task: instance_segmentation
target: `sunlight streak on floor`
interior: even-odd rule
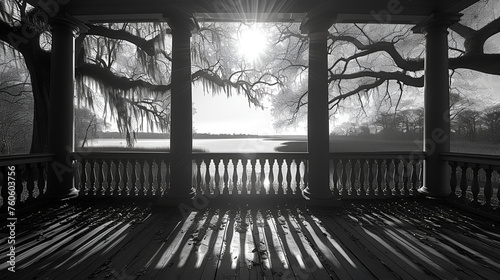
[[[230,249],[231,263],[231,269],[235,270],[238,266],[238,262],[240,254],[240,236],[238,232],[237,226],[235,224],[233,231],[232,239],[229,246],[230,246],[231,250]]]
[[[180,232],[177,233],[177,234],[167,248],[154,268],[161,269],[165,267],[166,267],[181,245],[181,242],[184,238],[188,229],[192,226],[194,219],[196,215],[196,212],[192,211],[190,214],[185,220],[181,228]]]
[[[197,250],[196,254],[197,260],[195,266],[195,268],[200,268],[202,264],[204,259],[207,255],[210,248],[209,249],[211,239],[214,232],[214,230],[219,230],[216,227],[219,216],[218,214],[213,214],[215,215],[211,218],[209,226],[205,234],[205,236],[200,236],[197,238],[202,238],[201,242]]]
[[[328,240],[331,245],[347,260],[352,267],[357,268],[356,264],[354,262],[351,258],[338,242],[333,238],[332,237],[328,231],[324,228],[323,223],[319,218],[313,215],[310,216],[310,217]]]
[[[274,218],[270,218],[266,220],[268,221],[271,232],[272,241],[274,248],[277,253],[278,257],[283,265],[284,269],[289,269],[289,267],[287,259],[286,252],[282,250],[283,246],[282,241],[278,236],[278,234],[276,230],[276,224]]]

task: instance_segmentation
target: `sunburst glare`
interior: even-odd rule
[[[262,29],[255,25],[249,26],[244,26],[239,30],[237,40],[238,38],[238,50],[239,54],[247,61],[252,62],[259,58],[265,51],[267,47],[267,40],[266,33]]]

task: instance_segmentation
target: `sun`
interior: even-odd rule
[[[267,47],[267,39],[264,31],[253,24],[252,26],[245,26],[240,29],[238,33],[238,51],[241,56],[245,58],[246,61],[252,62],[258,59],[265,51]]]

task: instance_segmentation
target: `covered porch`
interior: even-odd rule
[[[447,27],[460,19],[460,11],[477,1],[471,0],[421,1],[237,1],[237,5],[230,1],[112,1],[84,0],[56,6],[60,12],[50,20],[53,28],[52,84],[50,98],[49,154],[0,157],[2,208],[5,221],[10,200],[17,209],[18,272],[7,279],[46,277],[53,279],[168,279],[177,277],[181,279],[490,279],[500,278],[498,249],[500,245],[498,176],[500,157],[450,153],[450,137]],[[302,33],[309,36],[308,153],[272,153],[238,154],[193,153],[190,37],[197,27],[197,20],[218,21],[300,21]],[[74,32],[84,32],[86,22],[149,21],[167,21],[172,29],[172,73],[171,152],[75,152],[73,139],[74,55]],[[426,35],[424,151],[416,152],[363,152],[329,153],[327,31],[334,22],[402,23],[415,25],[414,31]],[[8,239],[9,228],[2,229],[2,243]],[[4,261],[2,271],[9,265]]]
[[[131,188],[128,184],[146,179],[145,184],[162,182],[166,186],[161,194],[164,203],[190,202],[194,194],[204,194],[207,189],[200,189],[201,183],[216,184],[210,192],[230,193],[228,169],[242,165],[245,171],[241,176],[243,188],[251,193],[256,192],[246,186],[248,180],[252,187],[269,175],[265,194],[273,191],[268,182],[278,183],[275,193],[301,193],[306,189],[311,202],[328,204],[337,199],[339,192],[356,196],[355,188],[360,189],[360,195],[382,195],[382,182],[392,180],[387,189],[392,188],[395,195],[420,193],[434,197],[448,197],[456,187],[450,181],[450,166],[444,155],[450,152],[450,120],[447,27],[460,20],[460,11],[477,1],[471,0],[442,1],[437,4],[432,1],[407,2],[393,1],[272,1],[242,1],[236,4],[224,1],[162,1],[146,0],[139,5],[134,1],[126,2],[74,1],[41,8],[50,10],[52,30],[52,64],[49,121],[49,150],[51,158],[51,168],[47,168],[47,195],[54,198],[75,197],[80,189],[82,195],[102,193],[99,188],[108,183]],[[191,34],[197,30],[199,21],[297,21],[301,23],[301,31],[309,37],[307,153],[301,155],[193,155],[192,89],[190,41]],[[74,152],[74,55],[74,33],[85,32],[85,23],[95,22],[154,21],[167,21],[172,30],[172,61],[170,153],[149,158],[147,154],[115,161],[100,154]],[[425,107],[423,152],[386,155],[335,156],[329,153],[328,70],[327,32],[334,22],[351,23],[390,23],[413,24],[415,33],[422,33],[426,38],[424,109]],[[262,170],[267,166],[267,173],[255,178],[256,161]],[[485,193],[488,198],[493,195],[487,185]],[[483,169],[491,176],[492,165]],[[203,176],[200,168],[202,164],[207,167]],[[378,191],[372,185],[376,179]],[[293,187],[291,173],[297,186]],[[251,172],[246,170],[247,164],[251,166]],[[213,163],[215,170],[207,168]],[[360,172],[354,172],[356,165]]]

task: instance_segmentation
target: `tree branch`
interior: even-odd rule
[[[408,71],[418,71],[423,69],[424,65],[423,59],[411,60],[403,58],[400,53],[396,49],[394,43],[390,42],[377,42],[370,44],[364,44],[356,38],[351,36],[345,35],[335,36],[337,35],[330,34],[329,39],[336,41],[343,41],[351,43],[358,49],[364,52],[354,54],[350,60],[363,56],[378,52],[384,52],[388,54],[393,60],[397,66]]]
[[[466,55],[449,59],[449,69],[466,69],[478,71],[484,73],[495,75],[500,75],[500,54],[468,54]]]
[[[132,89],[141,88],[148,89],[152,91],[161,92],[165,92],[171,90],[171,85],[155,85],[149,82],[140,79],[134,80],[125,77],[121,77],[106,69],[94,64],[86,63],[77,67],[76,70],[77,75],[86,76],[94,79],[97,81],[102,82],[102,84],[113,88],[122,90],[127,91]]]
[[[365,91],[376,88],[384,83],[386,80],[382,79],[378,79],[372,83],[362,85],[353,90],[343,94],[339,94],[327,102],[331,105],[330,108],[331,109],[339,104],[340,101],[346,98],[359,93],[363,91]]]
[[[146,53],[152,57],[155,53],[155,47],[154,45],[156,40],[158,40],[158,36],[153,38],[154,39],[147,40],[122,29],[118,30],[107,28],[103,26],[90,24],[92,25],[88,25],[89,29],[86,35],[95,35],[109,38],[114,39],[127,41],[135,45],[140,48]]]
[[[338,74],[330,75],[329,79],[329,83],[338,80],[344,80],[361,78],[366,77],[371,77],[379,79],[388,80],[394,80],[402,82],[407,85],[417,87],[424,87],[424,80],[423,76],[421,77],[413,77],[406,75],[402,72],[382,72],[362,71],[354,73],[348,74]]]

